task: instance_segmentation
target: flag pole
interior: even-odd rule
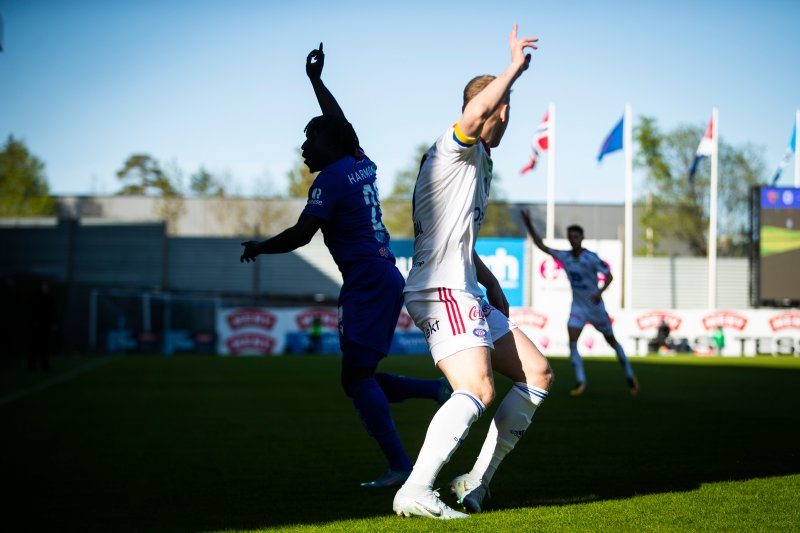
[[[548,141],[547,150],[548,154],[547,175],[547,195],[546,218],[546,238],[550,240],[554,239],[554,208],[555,166],[555,103],[550,103],[548,107]]]
[[[633,276],[632,272],[633,254],[633,205],[632,164],[633,155],[632,132],[632,108],[630,103],[625,103],[623,141],[625,159],[625,179],[624,244],[624,309],[632,309],[632,298]]]
[[[794,157],[795,166],[794,167],[794,183],[795,187],[800,187],[800,150],[797,149],[800,147],[800,132],[796,131],[800,128],[800,108],[797,108],[795,118],[795,134]]]
[[[718,133],[718,110],[715,106],[712,111],[712,142],[711,165],[710,188],[709,226],[708,237],[708,308],[712,310],[716,308],[717,270],[717,206],[718,184],[718,154],[719,150]]]

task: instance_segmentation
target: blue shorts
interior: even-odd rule
[[[348,271],[338,300],[340,345],[343,353],[343,364],[355,366],[376,366],[378,361],[388,353],[403,303],[403,290],[405,282],[402,275],[391,261],[374,261]],[[353,345],[362,345],[370,350],[356,349]]]

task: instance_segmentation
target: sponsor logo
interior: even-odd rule
[[[421,502],[415,500],[414,503],[417,507],[423,513],[435,518],[441,517],[443,511],[439,508],[430,507]]]
[[[737,313],[726,311],[722,311],[703,317],[702,320],[703,327],[707,330],[715,329],[719,327],[735,329],[741,331],[745,328],[748,322],[747,318]]]
[[[518,439],[522,437],[524,434],[525,430],[517,430],[513,429],[509,431],[509,432]]]
[[[518,289],[520,286],[520,259],[514,255],[509,254],[507,249],[503,247],[497,247],[492,255],[480,255],[481,259],[497,279],[503,289]]]
[[[245,333],[229,337],[224,341],[229,353],[236,355],[242,353],[271,353],[276,343],[276,339],[266,335],[255,333]]]
[[[315,188],[311,190],[309,199],[307,203],[310,205],[322,205],[323,201],[321,200],[322,192],[321,188]]]
[[[275,315],[265,310],[253,308],[238,309],[230,314],[225,318],[231,330],[236,330],[244,328],[259,328],[267,330],[271,330],[275,324],[277,320]]]
[[[439,331],[439,319],[434,321],[430,321],[423,326],[422,330],[427,340],[435,333]]]
[[[539,268],[539,273],[542,278],[551,280],[558,279],[565,270],[562,264],[558,261],[552,258],[548,258],[541,262]]]
[[[767,197],[770,204],[775,204],[777,200],[777,191],[773,190],[769,190],[767,193]]]
[[[775,332],[785,329],[793,328],[794,329],[800,329],[800,312],[786,312],[775,316],[769,319],[769,325],[772,331]]]
[[[642,330],[659,327],[662,321],[665,321],[671,331],[675,331],[679,329],[682,322],[682,318],[669,312],[659,311],[656,311],[647,313],[636,318],[636,323],[639,329]]]
[[[482,320],[484,319],[484,315],[482,311],[476,306],[472,306],[469,311],[468,313],[468,317],[470,321]]]
[[[482,307],[481,311],[484,317],[488,317],[493,311],[494,309],[490,304],[486,303],[482,306]]]
[[[512,321],[518,325],[533,327],[540,329],[544,329],[548,322],[549,318],[547,315],[540,313],[528,308],[520,309],[512,310],[511,315]]]
[[[473,334],[477,337],[482,338],[486,336],[488,332],[484,329],[480,328],[476,328],[473,330]]]
[[[334,329],[338,327],[339,317],[337,311],[331,308],[311,308],[298,313],[295,318],[295,322],[301,331],[307,331],[310,327],[315,317],[319,316],[323,329]]]
[[[387,247],[383,246],[378,250],[381,257],[389,257],[391,256],[391,252]]]

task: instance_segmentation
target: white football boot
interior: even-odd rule
[[[402,489],[395,496],[393,503],[393,510],[397,515],[406,517],[417,516],[442,520],[459,519],[468,518],[469,515],[462,513],[451,508],[439,499],[439,493],[435,491],[428,491],[419,495],[405,494]]]

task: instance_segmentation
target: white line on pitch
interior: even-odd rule
[[[26,389],[5,395],[0,398],[0,406],[10,403],[17,399],[25,397],[47,389],[55,385],[68,381],[119,358],[116,356],[103,356],[93,361],[89,362],[66,373],[48,380]]]

